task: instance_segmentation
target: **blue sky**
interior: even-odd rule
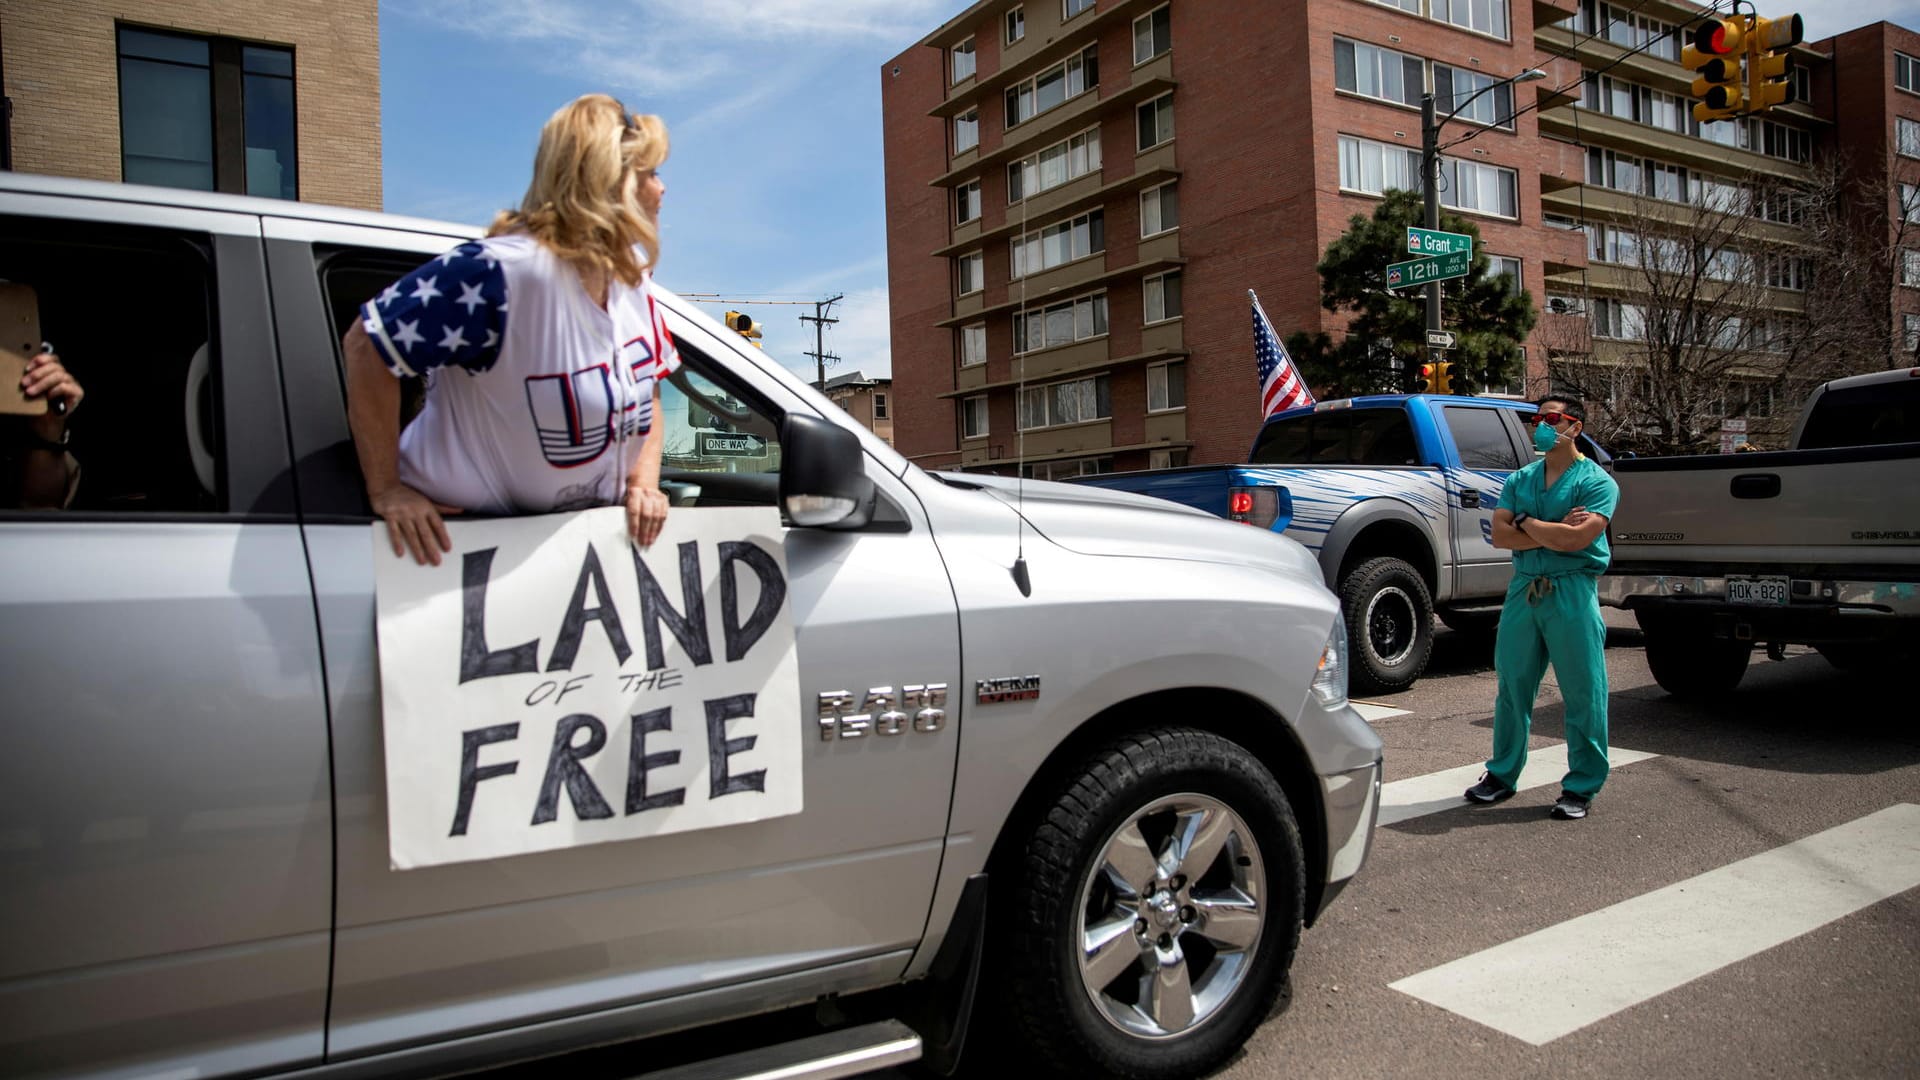
[[[844,359],[827,372],[889,373],[880,89],[880,65],[970,5],[951,0],[380,0],[385,207],[390,211],[481,225],[499,208],[519,202],[541,125],[554,109],[584,92],[609,91],[636,111],[661,114],[671,129],[660,279],[675,291],[808,302],[844,292],[826,347]],[[1811,40],[1884,18],[1920,30],[1920,0],[1802,0]],[[763,325],[767,351],[811,377],[813,330],[795,318],[814,309],[800,306],[744,306]]]

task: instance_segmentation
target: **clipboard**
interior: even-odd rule
[[[20,384],[29,360],[40,351],[41,336],[38,315],[37,292],[29,285],[0,282],[0,414],[39,416],[48,412],[48,403],[44,397],[30,400],[24,396]]]

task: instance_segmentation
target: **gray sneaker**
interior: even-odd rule
[[[1513,796],[1516,791],[1507,787],[1488,773],[1484,772],[1479,782],[1465,791],[1464,796],[1467,801],[1484,804],[1497,803]]]
[[[1591,802],[1590,798],[1571,793],[1563,790],[1551,811],[1550,816],[1556,819],[1569,820],[1584,818],[1588,813]]]

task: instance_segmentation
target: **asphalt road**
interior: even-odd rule
[[[1738,691],[1701,704],[1677,702],[1653,684],[1632,620],[1609,610],[1610,744],[1650,756],[1617,766],[1586,820],[1550,820],[1556,775],[1494,807],[1455,805],[1380,827],[1362,874],[1304,936],[1278,1009],[1218,1076],[1238,1080],[1279,1078],[1488,1077],[1722,1078],[1920,1076],[1920,754],[1920,717],[1910,672],[1844,675],[1811,650],[1794,649],[1780,662],[1758,655]],[[1439,630],[1431,666],[1414,690],[1374,702],[1400,712],[1373,720],[1385,744],[1389,803],[1394,783],[1479,765],[1491,748],[1492,639]],[[656,1066],[618,1046],[493,1074],[502,1080],[630,1076]],[[961,1075],[995,1080],[1034,1074],[1031,1063],[1007,1059],[991,1029],[977,1024]],[[1562,742],[1562,710],[1550,672],[1537,711],[1531,746],[1549,753]],[[1456,996],[1447,1008],[1391,985],[1415,977]],[[1878,825],[1850,848],[1826,839]],[[1881,894],[1856,895],[1877,872]],[[1525,1025],[1560,1026],[1545,1039]]]

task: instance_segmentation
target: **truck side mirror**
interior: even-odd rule
[[[790,523],[795,526],[852,529],[864,526],[873,515],[877,491],[864,469],[864,452],[855,433],[820,417],[789,412],[782,421],[780,431],[782,455],[779,485],[781,504]]]

